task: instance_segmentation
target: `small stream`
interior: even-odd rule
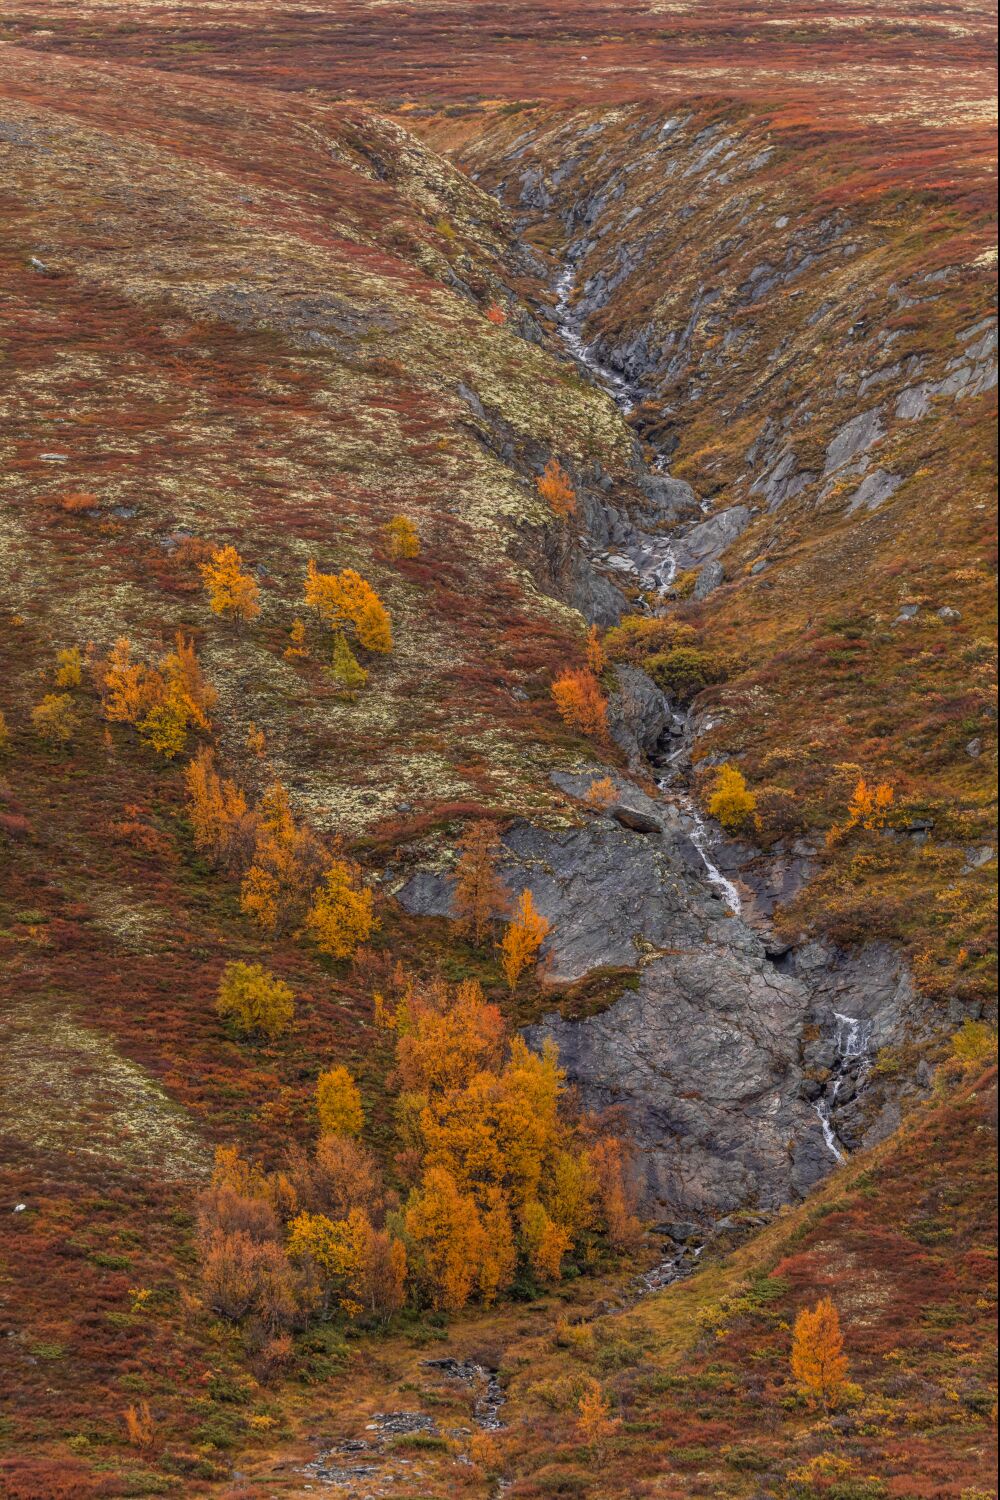
[[[835,1012],[838,1059],[832,1071],[832,1081],[826,1094],[815,1103],[815,1109],[821,1125],[825,1144],[838,1163],[842,1163],[847,1159],[833,1128],[831,1116],[845,1078],[852,1069],[852,1065],[867,1056],[871,1040],[872,1022]]]
[[[575,286],[575,270],[571,262],[560,274],[555,282],[556,302],[554,311],[558,332],[574,358],[588,370],[608,392],[625,415],[629,414],[636,404],[627,378],[617,371],[601,363],[591,352],[591,346],[583,339],[581,321],[575,314],[571,306],[571,299]]]
[[[559,335],[573,356],[608,392],[625,416],[635,408],[634,395],[626,378],[597,360],[583,336],[581,322],[572,309],[571,299],[575,284],[575,269],[570,263],[555,281],[555,316]],[[710,853],[716,839],[691,796],[670,786],[671,776],[658,780],[660,792],[683,811],[689,823],[691,841],[703,864],[708,881],[721,895],[736,916],[742,913],[742,900],[736,884],[721,872]],[[637,532],[635,543],[627,549],[640,582],[650,593],[665,596],[678,572],[676,546],[670,538]],[[655,466],[658,473],[666,473],[662,459]],[[683,746],[670,759],[678,759],[686,752]]]

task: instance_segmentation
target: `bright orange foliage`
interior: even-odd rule
[[[308,656],[308,651],[305,646],[306,629],[304,622],[296,617],[289,630],[290,645],[285,648],[284,655],[287,659],[291,659]]]
[[[567,669],[560,673],[552,684],[551,693],[558,711],[568,726],[603,741],[607,739],[607,701],[593,672],[588,669]]]
[[[562,518],[567,518],[576,512],[577,507],[576,494],[569,476],[562,468],[557,459],[553,457],[546,464],[542,475],[536,477],[536,485],[541,496],[550,506],[554,514]]]
[[[589,1159],[594,1175],[604,1229],[609,1241],[616,1250],[624,1251],[634,1249],[641,1237],[642,1227],[636,1213],[638,1194],[625,1146],[617,1137],[607,1136],[596,1141],[590,1150]]]
[[[577,1432],[581,1442],[589,1449],[594,1457],[599,1457],[608,1440],[620,1426],[620,1419],[611,1417],[612,1405],[597,1379],[591,1378],[579,1399],[578,1405]]]
[[[882,782],[870,786],[862,776],[858,781],[848,808],[847,829],[859,826],[867,830],[879,829],[885,826],[888,819],[889,810],[894,803],[894,788],[890,783]]]
[[[618,794],[615,783],[609,775],[599,779],[595,779],[588,787],[584,796],[584,800],[588,805],[599,808],[608,806],[616,800]]]
[[[708,811],[728,832],[737,833],[752,827],[757,803],[756,795],[748,788],[744,775],[736,765],[727,762],[719,768],[708,803]]]
[[[834,824],[829,830],[826,837],[826,845],[832,849],[848,832],[857,827],[870,831],[878,831],[886,826],[895,795],[893,786],[886,782],[869,785],[863,777],[859,777],[849,804],[847,822],[841,825]]]
[[[554,1221],[540,1202],[532,1198],[521,1209],[521,1226],[531,1268],[541,1281],[557,1281],[561,1274],[563,1258],[572,1243],[572,1235],[566,1227]]]
[[[395,1022],[398,1035],[396,1057],[399,1080],[405,1091],[434,1099],[452,1090],[460,1090],[477,1072],[496,1070],[501,1064],[507,1027],[499,1007],[486,1001],[477,981],[463,981],[452,995],[443,983],[409,991],[397,1009]]]
[[[153,666],[132,661],[129,638],[119,637],[98,671],[105,717],[112,721],[134,724],[145,743],[169,760],[184,748],[190,726],[206,731],[210,726],[210,714],[217,701],[217,694],[202,672],[193,642],[178,631],[174,649]]]
[[[496,326],[503,326],[507,320],[507,316],[504,310],[498,303],[494,302],[487,309],[485,315],[487,320]]]
[[[210,606],[214,614],[231,617],[240,623],[252,620],[260,614],[259,587],[253,576],[244,570],[243,560],[233,546],[228,545],[214,552],[210,560],[198,565],[209,597]]]
[[[514,916],[504,933],[501,943],[501,966],[512,991],[515,987],[524,969],[535,962],[541,945],[550,929],[550,923],[537,912],[530,889],[525,888],[519,897]]]
[[[241,864],[252,846],[255,833],[255,820],[249,809],[245,796],[235,783],[220,776],[214,768],[214,753],[208,746],[202,746],[184,770],[188,796],[188,816],[191,822],[195,845],[214,865],[233,870]]]
[[[386,654],[392,651],[392,636],[389,616],[377,593],[369,583],[353,569],[346,568],[338,574],[323,574],[318,571],[314,560],[309,560],[304,589],[305,602],[334,630],[348,625],[352,627],[361,646],[376,653]]]
[[[252,861],[241,886],[241,908],[266,931],[273,932],[290,929],[303,919],[327,854],[311,830],[295,822],[285,788],[277,781],[266,790],[257,810],[257,831]]]
[[[131,643],[127,637],[119,637],[115,642],[104,664],[101,683],[104,716],[110,721],[135,724],[154,701],[148,682],[150,669],[141,663],[133,662],[131,654]]]
[[[476,1284],[486,1249],[485,1237],[479,1212],[473,1196],[460,1191],[452,1175],[443,1167],[432,1167],[425,1173],[422,1184],[411,1196],[405,1212],[406,1232],[414,1244],[418,1258],[415,1270],[426,1286],[432,1305],[456,1312],[466,1304]]]
[[[596,625],[592,625],[588,632],[585,650],[585,657],[588,668],[598,677],[604,670],[607,664],[607,655]]]
[[[792,1371],[802,1392],[812,1402],[820,1402],[827,1410],[836,1407],[847,1383],[848,1361],[843,1352],[843,1340],[837,1310],[830,1297],[820,1299],[814,1309],[802,1309],[796,1317],[790,1361]]]

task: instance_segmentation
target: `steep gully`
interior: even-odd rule
[[[877,1037],[891,1034],[900,1018],[906,983],[884,954],[855,971],[839,956],[817,950],[806,963],[769,944],[769,929],[757,890],[721,869],[727,847],[685,788],[694,728],[689,715],[673,711],[657,719],[647,759],[660,793],[655,799],[621,776],[613,814],[576,834],[558,835],[522,823],[506,837],[510,885],[530,883],[542,910],[555,920],[554,978],[577,978],[611,959],[634,962],[653,932],[660,940],[641,972],[638,1009],[623,999],[598,1016],[576,1024],[551,1015],[527,1032],[532,1041],[555,1035],[565,1065],[588,1105],[624,1104],[646,1173],[645,1202],[676,1214],[658,1226],[665,1249],[656,1263],[595,1312],[611,1315],[691,1274],[710,1240],[759,1226],[770,1209],[802,1192],[845,1158],[846,1149],[861,1139],[861,1125],[846,1115]],[[305,1466],[309,1481],[371,1496],[388,1494],[399,1479],[419,1476],[415,1462],[393,1451],[400,1436],[461,1437],[469,1428],[442,1430],[436,1417],[421,1410],[400,1409],[373,1413],[363,1435],[343,1440]],[[486,1432],[502,1430],[505,1395],[498,1371],[474,1359],[450,1355],[422,1362],[430,1379],[468,1391],[472,1424]],[[639,584],[664,599],[677,573],[686,528],[648,533],[631,524],[615,541]],[[638,394],[625,377],[594,358],[572,306],[572,266],[555,282],[555,325],[572,358],[608,391],[626,417]],[[398,895],[409,910],[430,915],[450,911],[448,878],[428,871],[411,879]],[[681,1171],[649,1169],[651,1159],[671,1159],[671,1137],[687,1128],[710,1139]],[[807,1134],[797,1177],[767,1176],[768,1162],[786,1151],[790,1129]],[[705,1121],[671,1112],[672,1097],[709,1078]],[[696,1033],[702,1027],[693,1055],[680,1046],[681,1081],[670,1054],[686,1027]],[[662,1088],[652,1128],[636,1104],[655,1082]],[[855,1016],[835,1007],[833,996],[863,997],[869,1014]],[[734,1000],[752,1013],[744,1034],[735,1017],[717,1027],[718,1013],[731,1016]],[[592,775],[556,777],[561,789],[581,795]],[[674,988],[691,1004],[686,1017],[669,1013]],[[628,1047],[652,1036],[643,1068]],[[782,1088],[795,1094],[795,1111],[782,1112]],[[754,1133],[764,1135],[763,1149],[746,1157]],[[649,473],[674,485],[660,460]],[[806,1079],[803,1062],[811,1062],[820,1079]],[[808,1059],[800,1055],[804,1033],[810,1035]],[[610,1065],[624,1046],[624,1068]],[[500,1497],[509,1486],[501,1479],[492,1493]],[[666,1031],[654,1023],[666,1011]],[[746,1211],[762,1205],[764,1217]]]
[[[703,708],[681,713],[638,668],[618,666],[611,732],[627,753],[634,777],[597,762],[573,772],[552,772],[553,783],[579,805],[594,778],[612,775],[616,802],[570,827],[518,822],[506,832],[503,874],[512,892],[528,886],[552,928],[546,959],[552,985],[599,984],[602,974],[628,971],[633,977],[622,993],[609,984],[606,1008],[575,1021],[553,1011],[525,1031],[533,1045],[551,1036],[586,1108],[620,1108],[634,1144],[646,1215],[689,1240],[741,1211],[770,1212],[802,1196],[835,1166],[840,1155],[889,1132],[899,1120],[899,1101],[864,1066],[868,1054],[922,1030],[921,1011],[899,956],[882,944],[849,955],[812,940],[791,947],[776,940],[769,917],[809,876],[815,851],[802,842],[762,853],[721,836],[703,819],[688,791],[691,743],[711,726]],[[653,596],[666,597],[679,568],[715,569],[730,537],[725,510],[709,513],[687,484],[669,475],[664,455],[645,465],[636,442],[633,499],[622,498],[596,464],[576,474],[581,532],[551,589],[603,624],[621,613],[627,601],[613,581],[625,579]],[[573,284],[579,249],[571,240],[562,272],[537,295],[579,372],[611,395],[624,417],[644,393],[632,365],[626,374],[597,358],[586,336],[586,320],[600,304],[593,288]],[[424,868],[406,878],[395,893],[409,912],[432,917],[452,914],[448,869]],[[849,1058],[839,1015],[859,1023]],[[660,795],[643,791],[654,778]]]
[[[556,330],[573,357],[608,392],[626,419],[641,397],[625,374],[600,360],[585,337],[581,322],[573,313],[572,300],[577,278],[570,262],[554,281]],[[661,793],[688,816],[691,842],[702,862],[706,879],[720,894],[736,917],[743,913],[743,898],[736,883],[722,872],[712,858],[714,836],[692,797],[674,784],[689,762],[689,726],[685,724],[685,736],[680,747],[665,755],[664,773],[656,778]],[[831,1118],[841,1087],[852,1066],[858,1071],[864,1064],[871,1042],[872,1022],[835,1011],[837,1056],[824,1091],[813,1103],[827,1150],[838,1165],[846,1160],[843,1143],[839,1141]],[[655,595],[665,598],[679,571],[678,546],[684,540],[682,531],[665,538],[638,532],[632,552],[639,581]],[[644,1290],[655,1290],[691,1269],[704,1241],[671,1256],[643,1277]],[[652,473],[668,473],[665,456],[654,459]],[[710,507],[703,501],[699,508],[706,514]]]
[[[513,890],[529,883],[541,910],[554,922],[550,977],[568,983],[606,967],[639,965],[639,987],[588,1020],[572,1022],[552,1013],[526,1032],[532,1042],[554,1036],[568,1073],[588,1107],[623,1106],[641,1166],[646,1214],[660,1212],[664,1254],[603,1310],[612,1314],[692,1273],[710,1240],[751,1229],[782,1203],[805,1193],[855,1147],[890,1131],[898,1117],[894,1100],[857,1098],[872,1053],[914,1023],[913,992],[895,955],[879,946],[851,957],[808,942],[797,953],[774,942],[767,916],[793,880],[805,878],[809,859],[801,853],[770,872],[707,823],[687,789],[692,740],[705,723],[668,705],[649,681],[631,684],[639,719],[633,739],[660,792],[654,799],[616,772],[618,799],[607,816],[566,834],[521,823],[507,834],[504,874]],[[648,531],[618,516],[612,525],[616,552],[603,560],[664,600],[685,558],[685,541],[709,512],[659,457],[644,474],[653,497],[666,495],[662,530]],[[358,1494],[388,1494],[397,1478],[416,1478],[415,1464],[392,1451],[399,1435],[440,1436],[437,1419],[418,1409],[375,1413],[360,1436],[320,1454],[304,1471],[314,1483],[361,1487]],[[607,391],[626,418],[642,393],[625,375],[596,358],[574,306],[575,273],[571,260],[553,285],[555,329],[576,364]],[[448,1356],[423,1362],[431,1378],[469,1390],[471,1421],[485,1432],[503,1428],[504,1391],[497,1371],[473,1359]],[[410,878],[397,895],[416,914],[448,915],[452,903],[447,875],[427,869]],[[607,766],[554,777],[557,786],[577,797]]]

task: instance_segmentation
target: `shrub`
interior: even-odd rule
[[[481,946],[494,921],[508,913],[510,908],[510,894],[495,868],[502,849],[496,824],[483,821],[472,824],[463,835],[459,845],[461,853],[454,872],[452,901],[459,929],[469,934],[476,945]]]
[[[607,739],[607,701],[593,672],[587,669],[569,669],[560,673],[552,684],[551,694],[557,710],[567,726],[602,741]]]
[[[719,768],[714,785],[708,801],[708,811],[728,832],[735,833],[745,832],[752,828],[755,820],[756,798],[753,792],[748,788],[742,772],[733,763],[728,763]]]
[[[287,984],[276,978],[260,965],[232,962],[227,964],[221,979],[216,1000],[216,1010],[222,1018],[231,1022],[242,1035],[263,1037],[273,1042],[288,1030],[294,1017],[295,1009],[293,992]]]
[[[564,519],[574,514],[577,508],[576,494],[569,476],[562,468],[557,459],[553,457],[546,464],[542,474],[536,477],[536,485],[540,495],[549,505],[555,515]]]
[[[683,704],[688,704],[705,686],[725,680],[726,672],[719,657],[714,653],[689,645],[682,645],[650,656],[645,663],[645,669],[663,691]]]
[[[372,892],[362,885],[357,885],[357,870],[344,860],[337,860],[328,868],[306,916],[305,926],[321,951],[338,960],[351,956],[379,925],[374,913]]]
[[[518,900],[514,917],[506,929],[501,944],[501,965],[510,989],[514,989],[523,970],[535,962],[542,943],[550,929],[550,924],[535,908],[531,891],[525,887]]]
[[[592,625],[587,634],[585,650],[585,656],[587,667],[598,677],[604,670],[607,665],[607,655],[596,625]]]
[[[192,641],[177,632],[174,649],[153,666],[133,661],[129,639],[121,636],[95,670],[101,694],[104,714],[109,721],[133,724],[144,742],[169,760],[185,746],[189,727],[210,728],[209,714],[218,700],[215,690],[203,675]]]
[[[364,1116],[360,1092],[349,1070],[341,1064],[319,1075],[317,1082],[316,1102],[321,1132],[347,1136],[359,1136],[364,1124]]]
[[[244,571],[243,561],[235,547],[227,546],[214,552],[210,560],[198,566],[209,596],[210,607],[215,614],[232,617],[239,624],[252,620],[260,614],[259,587],[252,575]]]
[[[335,631],[349,625],[353,629],[359,644],[366,649],[383,654],[391,652],[393,643],[389,616],[374,588],[355,570],[347,568],[336,574],[323,574],[318,571],[314,560],[309,560],[304,589],[305,602]]]
[[[333,677],[345,697],[352,697],[367,684],[369,673],[357,660],[342,632],[338,631],[334,635],[330,669]]]
[[[48,694],[32,709],[31,718],[35,731],[42,740],[53,745],[67,745],[73,738],[79,727],[79,714],[69,693]]]
[[[590,1379],[579,1400],[576,1429],[581,1441],[596,1457],[600,1454],[608,1440],[620,1426],[620,1419],[611,1418],[612,1405],[597,1379]]]
[[[71,647],[57,652],[56,661],[55,683],[57,687],[64,689],[71,689],[80,686],[82,679],[82,659],[80,650],[76,647]]]
[[[393,557],[412,559],[420,555],[420,537],[416,525],[407,516],[397,515],[391,519],[384,529],[388,551]]]
[[[843,1341],[837,1309],[830,1298],[822,1298],[812,1310],[803,1308],[796,1317],[790,1361],[792,1371],[801,1392],[811,1402],[819,1402],[828,1410],[837,1406],[847,1384],[848,1361],[843,1352]]]
[[[965,1067],[984,1066],[997,1061],[998,1047],[997,1030],[986,1023],[966,1018],[962,1027],[951,1039],[951,1056]]]
[[[695,636],[694,629],[667,616],[624,615],[618,624],[606,632],[603,643],[609,657],[613,660],[642,666],[650,656],[691,644]]]
[[[214,768],[214,753],[208,746],[202,746],[186,767],[184,773],[187,792],[187,810],[192,829],[195,846],[213,865],[233,872],[248,862],[256,838],[257,818],[250,811],[245,796],[235,783],[220,776]]]

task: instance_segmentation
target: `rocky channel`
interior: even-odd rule
[[[623,1110],[636,1151],[648,1216],[693,1221],[704,1230],[738,1208],[771,1211],[802,1196],[851,1150],[887,1135],[899,1121],[899,1099],[872,1079],[868,1065],[878,1050],[926,1031],[912,985],[898,955],[882,944],[851,955],[813,941],[793,948],[775,941],[768,918],[810,875],[812,850],[800,843],[763,857],[707,826],[685,790],[691,741],[699,725],[669,702],[644,672],[621,666],[610,718],[613,737],[628,757],[632,776],[598,764],[552,778],[577,808],[593,779],[611,775],[618,792],[610,807],[582,813],[573,827],[516,823],[506,834],[503,876],[514,894],[527,885],[552,928],[545,977],[554,988],[609,975],[607,1006],[583,1019],[566,1019],[555,1009],[525,1031],[533,1046],[551,1037],[586,1108]],[[701,596],[722,579],[721,555],[748,522],[744,506],[707,516],[690,486],[668,475],[663,455],[647,468],[636,458],[639,514],[625,515],[605,501],[599,484],[582,492],[586,555],[575,562],[575,579],[594,576],[593,609],[579,586],[570,601],[603,624],[625,604],[612,599],[614,575],[655,594],[667,591],[679,568],[696,568]],[[582,372],[603,385],[625,415],[642,395],[640,360],[609,368],[587,342],[582,318],[590,302],[574,304],[572,262],[554,285],[556,329]],[[408,879],[397,894],[407,911],[432,917],[451,914],[448,871],[425,869]],[[843,1056],[844,1017],[852,1021],[853,1055]]]

